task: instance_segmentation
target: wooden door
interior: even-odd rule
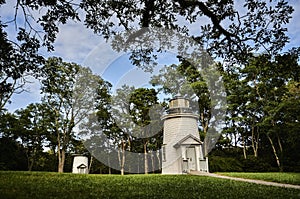
[[[188,170],[196,170],[196,160],[195,147],[187,147],[186,150],[186,155],[188,162]]]

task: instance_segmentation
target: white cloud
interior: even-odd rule
[[[286,46],[287,49],[291,47],[300,47],[300,22],[298,21],[300,18],[300,5],[298,0],[292,0],[288,3],[293,6],[294,10],[293,14],[292,15],[292,19],[291,19],[289,24],[287,24],[288,32],[288,34],[290,38],[290,43]]]
[[[95,35],[92,31],[88,29],[81,23],[70,22],[68,24],[60,26],[60,31],[58,35],[57,39],[54,45],[55,49],[54,56],[58,56],[62,57],[66,61],[75,62],[80,64],[84,61],[86,57],[99,43],[104,40],[99,36]]]

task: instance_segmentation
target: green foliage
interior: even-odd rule
[[[15,15],[7,24],[11,25],[13,24],[18,27],[25,32],[28,36],[32,36],[37,44],[40,42],[50,50],[54,50],[52,44],[55,40],[58,32],[59,32],[58,24],[65,24],[69,20],[79,20],[78,14],[76,10],[79,6],[70,2],[63,1],[59,1],[43,0],[35,1],[19,0],[12,3],[11,5],[13,5],[15,10]],[[37,19],[32,13],[38,10],[43,10],[42,14]],[[20,25],[17,21],[24,17],[24,24]],[[29,47],[33,44],[28,42],[25,45]],[[0,5],[6,3],[5,1],[1,1]],[[20,14],[22,12],[18,12],[18,9],[24,11]],[[38,40],[42,40],[38,42]]]
[[[221,69],[227,91],[228,106],[226,126],[223,132],[226,136],[231,138],[235,146],[242,145],[244,149],[243,154],[245,159],[244,163],[247,170],[261,171],[270,169],[268,165],[277,165],[278,169],[282,170],[287,169],[294,172],[297,168],[295,159],[300,159],[296,147],[299,151],[299,133],[299,107],[299,103],[297,87],[300,75],[299,54],[299,49],[293,49],[288,52],[278,55],[276,55],[273,59],[271,55],[263,54],[250,59],[248,65],[229,67]],[[256,157],[246,157],[252,154]],[[270,156],[274,160],[269,160]],[[265,166],[263,161],[267,162]],[[264,159],[262,162],[259,158]]]
[[[2,198],[68,198],[212,198],[266,198],[295,198],[299,197],[300,191],[296,189],[291,189],[261,185],[202,176],[177,175],[127,175],[123,176],[115,175],[88,175],[68,174],[24,172],[0,172],[0,189]]]
[[[1,64],[0,79],[0,112],[9,101],[13,93],[22,91],[26,82],[26,76],[33,73],[35,77],[39,74],[39,67],[44,61],[38,51],[42,46],[46,46],[49,50],[53,50],[53,43],[59,31],[59,24],[64,24],[71,20],[79,20],[78,7],[83,13],[85,25],[106,38],[111,38],[117,35],[120,40],[126,41],[125,47],[116,42],[118,50],[123,50],[128,47],[127,42],[148,29],[135,32],[135,28],[153,27],[172,29],[184,34],[189,33],[189,26],[183,25],[182,20],[190,24],[196,24],[206,16],[210,21],[206,24],[201,24],[199,38],[192,37],[199,42],[200,46],[206,45],[210,54],[222,57],[228,57],[226,61],[246,64],[238,70],[235,66],[230,65],[229,70],[233,73],[224,78],[228,84],[228,94],[229,110],[227,126],[224,132],[229,136],[234,137],[235,146],[240,144],[246,147],[251,146],[255,156],[274,156],[279,168],[291,170],[299,167],[299,113],[299,101],[296,87],[299,81],[299,74],[298,53],[293,52],[282,55],[277,54],[288,41],[285,24],[289,22],[293,9],[286,0],[276,1],[243,1],[243,11],[236,10],[235,1],[217,1],[213,0],[203,1],[178,0],[172,1],[149,0],[129,1],[104,1],[84,0],[75,2],[71,1],[61,1],[41,0],[37,1],[16,0],[12,4],[16,12],[11,21],[0,22],[0,60]],[[88,110],[93,103],[86,103],[91,93],[81,91],[90,86],[85,80],[93,78],[82,78],[91,74],[87,68],[78,76],[79,65],[71,63],[65,63],[61,59],[52,58],[47,61],[43,70],[44,76],[42,89],[45,95],[44,99],[48,104],[55,116],[48,120],[52,125],[48,125],[46,129],[51,129],[52,136],[47,136],[52,149],[57,147],[57,152],[64,151],[71,147],[74,136],[73,128],[76,124],[74,115],[79,114],[73,109],[77,106]],[[128,136],[131,132],[125,132],[110,118],[109,105],[110,95],[104,81],[99,80],[98,95],[98,108],[104,105],[98,113],[102,126],[105,126],[104,132],[117,139],[113,140],[115,144],[125,138],[129,142],[133,139]],[[210,118],[210,103],[205,82],[193,68],[183,63],[179,67],[179,71],[186,76],[199,97],[202,127],[205,135]],[[38,131],[45,128],[32,128],[25,125],[31,123],[24,118],[19,122],[27,128],[20,128],[22,136],[10,126],[10,122],[1,126],[1,136],[6,135],[12,143],[17,143],[16,139],[22,137],[23,146],[27,142],[26,150],[31,152],[37,149],[41,150],[39,136]],[[155,58],[151,44],[147,49],[136,48],[130,56],[134,65],[139,65],[143,62],[151,63],[150,58]],[[260,169],[264,167],[262,163],[250,158],[245,163],[246,167]],[[268,54],[249,60],[252,52],[263,48]],[[164,42],[159,42],[159,52],[169,47],[169,43],[164,41],[158,34],[153,37]],[[7,26],[16,26],[17,32],[15,40],[8,33]],[[128,126],[128,121],[124,114],[119,114],[119,118]],[[133,30],[134,34],[118,35],[123,30]],[[35,19],[31,13],[42,10],[39,19]],[[80,86],[76,88],[76,77],[81,75]],[[24,16],[24,27],[17,22]],[[201,63],[210,63],[210,59],[202,59]],[[142,111],[140,116],[145,117],[146,111]],[[220,143],[220,148],[229,142]],[[6,4],[6,1],[1,0],[0,5]],[[39,159],[44,158],[33,155],[32,157]],[[136,119],[136,123],[146,122]],[[152,145],[153,150],[158,146]],[[224,160],[219,162],[224,165]]]
[[[271,171],[278,170],[273,168],[272,168],[270,164],[263,159],[262,158],[258,158],[253,156],[248,156],[247,159],[242,159],[241,161],[243,169],[243,171],[252,172],[262,172]]]
[[[123,84],[122,88],[118,89],[114,95],[109,94],[109,88],[106,90],[107,94],[99,96],[98,110],[96,115],[90,115],[86,124],[81,125],[82,133],[85,134],[90,135],[92,139],[86,140],[85,145],[89,147],[89,151],[97,157],[98,156],[102,160],[111,162],[116,161],[115,165],[120,165],[121,173],[124,173],[124,169],[133,169],[135,165],[139,171],[144,170],[148,172],[147,168],[150,168],[150,160],[144,164],[145,168],[136,163],[149,160],[147,159],[139,159],[145,156],[151,156],[146,154],[151,150],[155,152],[160,148],[162,140],[162,126],[160,122],[160,114],[161,108],[158,103],[157,92],[153,89],[140,88],[138,89]],[[145,153],[139,157],[138,153]]]
[[[0,21],[0,41],[1,45],[0,50],[0,112],[2,112],[4,107],[10,100],[11,96],[15,93],[19,93],[24,91],[24,85],[28,80],[28,76],[30,76],[30,73],[35,73],[34,77],[38,75],[38,71],[39,65],[44,62],[44,58],[39,55],[38,51],[40,47],[40,43],[35,37],[31,37],[24,29],[20,29],[18,33],[17,40],[19,44],[12,42],[8,39],[9,37],[5,31],[6,26],[2,24],[2,21]]]
[[[237,159],[230,157],[213,156],[209,158],[209,171],[212,172],[230,172],[234,171],[238,172],[243,171],[243,167],[242,163],[237,160]]]
[[[15,114],[7,113],[2,115],[0,122],[0,147],[2,152],[0,156],[0,170],[22,170],[55,171],[56,155],[45,152],[43,147],[47,146],[52,149],[53,147],[50,143],[52,138],[50,133],[51,126],[50,128],[51,118],[49,112],[43,104],[31,104],[23,109],[17,110]]]
[[[51,120],[49,117],[49,113],[45,104],[41,104],[35,103],[37,104],[29,104],[26,108],[22,109],[16,111],[18,122],[15,126],[15,128],[18,132],[19,140],[21,140],[21,144],[22,144],[26,151],[26,155],[28,164],[28,170],[30,171],[34,168],[36,168],[35,164],[43,155],[43,148],[46,144],[47,138],[50,138],[49,126],[49,120]]]
[[[58,171],[63,172],[67,149],[68,151],[76,141],[74,129],[76,125],[83,121],[90,113],[96,111],[97,103],[102,96],[98,96],[104,86],[105,89],[107,83],[100,76],[93,74],[89,68],[85,68],[73,63],[66,63],[60,58],[53,57],[48,59],[46,63],[42,68],[43,72],[42,86],[41,88],[43,95],[42,101],[46,104],[48,109],[53,115],[51,123],[52,125],[48,128],[51,132],[53,139],[49,140],[54,147],[55,145],[58,158]]]
[[[2,137],[1,139],[0,137],[0,151],[1,149],[0,158],[0,170],[25,170],[29,169],[27,167],[26,152],[22,145],[20,144],[16,141],[6,137]]]
[[[103,1],[83,0],[80,7],[86,12],[85,24],[96,33],[101,34],[106,38],[110,38],[119,33],[118,30],[131,30],[141,27],[160,27],[168,29],[172,29],[182,33],[187,34],[189,26],[180,24],[184,18],[187,24],[194,24],[202,20],[205,16],[211,21],[200,24],[200,35],[196,39],[201,44],[205,44],[211,54],[215,54],[221,57],[229,56],[229,57],[244,61],[249,52],[262,48],[262,46],[271,53],[275,53],[282,48],[289,38],[285,35],[286,29],[282,25],[288,23],[293,9],[287,2],[281,1],[276,3],[271,1],[245,1],[243,4],[244,8],[243,12],[238,12],[235,8],[235,1],[189,1],[184,0],[168,1],[160,1],[156,0],[152,1],[128,1],[121,3],[117,1]],[[162,42],[161,47],[163,50],[167,45]],[[144,34],[137,31],[132,35]],[[114,29],[117,25],[120,29]],[[224,27],[223,23],[229,24]],[[146,49],[152,51],[151,47]],[[130,40],[125,37],[123,40]],[[137,54],[141,54],[139,50]],[[149,54],[148,50],[145,54]],[[155,37],[159,38],[159,35]]]
[[[1,46],[1,55],[7,62],[10,67],[15,66],[12,73],[19,74],[19,69],[23,70],[24,62],[13,64],[13,62],[22,59],[26,61],[26,65],[30,67],[35,67],[40,62],[40,58],[37,54],[37,50],[42,46],[46,46],[49,51],[54,50],[53,45],[59,31],[59,24],[65,24],[69,21],[77,21],[82,20],[87,28],[91,28],[95,33],[100,34],[106,39],[114,36],[124,30],[134,30],[139,28],[156,27],[170,29],[180,32],[187,35],[189,32],[189,24],[196,25],[199,21],[202,22],[199,27],[200,35],[191,35],[202,45],[207,47],[211,54],[214,54],[220,57],[228,57],[228,60],[246,61],[250,52],[262,49],[274,55],[283,48],[288,41],[287,30],[285,26],[289,21],[294,9],[290,6],[286,0],[278,1],[261,1],[255,0],[242,2],[243,9],[237,11],[236,1],[194,1],[186,0],[164,1],[157,0],[149,1],[142,0],[136,1],[126,1],[122,2],[113,0],[108,1],[81,0],[76,2],[70,1],[58,1],[42,0],[36,1],[18,0],[8,3],[5,1],[0,1],[0,6],[5,4],[13,6],[7,9],[14,9],[15,15],[7,21],[0,22],[1,29],[0,40],[5,40]],[[146,49],[140,49],[136,48],[133,57],[133,63],[138,62],[142,57],[146,57],[153,52],[153,48],[150,47]],[[15,28],[20,30],[15,38],[20,42],[16,44],[12,41],[6,39],[7,32],[6,32],[3,24],[7,25],[11,29]],[[160,50],[169,48],[168,44],[162,39]],[[42,10],[37,17],[31,14]],[[4,57],[8,55],[13,55],[11,60]],[[128,35],[122,40],[129,41]],[[140,35],[139,30],[132,35]],[[207,17],[209,21],[203,20],[203,17]],[[23,20],[24,23],[18,23]],[[82,16],[81,20],[78,16]],[[12,64],[8,63],[12,60]]]
[[[255,157],[254,155],[248,155],[246,160],[242,155],[242,149],[238,148],[229,148],[225,149],[217,149],[213,150],[209,157],[209,166],[210,172],[261,172],[278,171],[278,168],[276,168],[276,163],[274,166],[270,164],[270,160],[266,159],[268,158],[259,157]],[[271,158],[268,159],[272,160],[272,156]]]

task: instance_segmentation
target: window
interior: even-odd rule
[[[177,100],[172,100],[170,103],[170,108],[174,108],[178,107],[178,100],[176,99]]]
[[[185,107],[189,107],[189,101],[187,100],[185,100]]]
[[[164,161],[165,163],[166,159],[166,151],[165,146],[162,146],[162,161]]]

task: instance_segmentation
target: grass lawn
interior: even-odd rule
[[[267,198],[300,198],[300,189],[274,187],[254,184],[204,176],[178,175],[127,175],[123,176],[117,175],[92,175],[47,173],[39,172],[8,172],[0,171],[0,198],[28,198],[32,199],[37,198],[104,198],[128,198],[132,199],[139,198],[143,199],[148,198],[215,198]]]
[[[285,183],[289,184],[300,185],[300,173],[282,173],[276,172],[272,173],[251,173],[233,172],[228,172],[226,173],[218,173],[218,174],[227,176],[243,178],[254,179],[267,181],[274,182]]]

